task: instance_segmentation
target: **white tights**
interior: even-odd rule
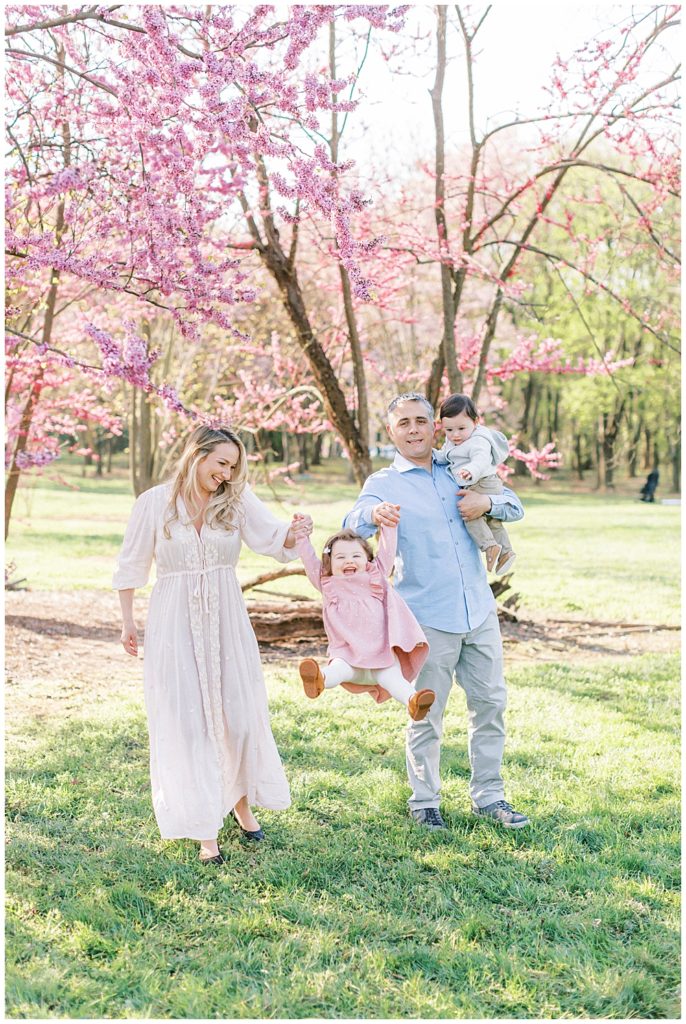
[[[333,659],[329,664],[321,669],[326,688],[332,688],[344,682],[363,683],[373,682],[384,688],[397,700],[407,707],[410,698],[415,691],[412,685],[403,676],[398,658],[394,655],[394,664],[388,668],[372,669],[354,668],[342,659],[338,658]]]

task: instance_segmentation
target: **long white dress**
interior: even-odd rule
[[[180,519],[170,524],[170,540],[162,533],[172,485],[163,483],[141,494],[134,504],[112,583],[115,590],[144,587],[154,557],[158,574],[150,599],[144,646],[144,689],[150,740],[150,771],[155,815],[163,838],[215,839],[226,815],[244,794],[250,804],[280,810],[290,806],[289,788],[270,727],[268,705],[258,648],[235,572],[242,541],[255,551],[285,562],[297,557],[295,550],[283,548],[289,524],[277,520],[247,486],[242,495],[236,529],[232,532],[203,525],[199,536],[179,501]]]

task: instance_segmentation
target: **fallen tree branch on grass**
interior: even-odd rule
[[[246,582],[241,585],[242,592],[249,590],[262,584],[282,578],[299,575],[304,576],[306,571],[302,568],[284,568],[273,572],[261,574],[253,579]]]

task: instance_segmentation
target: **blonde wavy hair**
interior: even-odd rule
[[[179,519],[177,501],[180,496],[192,522],[203,502],[197,479],[197,473],[200,463],[219,445],[228,442],[234,444],[239,452],[238,462],[232,472],[230,481],[224,481],[211,496],[204,513],[204,520],[211,528],[222,528],[232,532],[236,529],[241,496],[247,481],[247,457],[245,448],[239,437],[230,428],[199,426],[190,435],[179,459],[172,482],[172,489],[163,531],[166,538],[170,539],[169,525]]]

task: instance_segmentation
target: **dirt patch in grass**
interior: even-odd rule
[[[41,717],[83,710],[84,704],[96,705],[110,699],[113,693],[139,699],[142,687],[142,663],[125,655],[119,644],[119,610],[116,592],[80,591],[62,592],[19,591],[6,593],[6,625],[7,717],[10,727],[26,714]],[[507,663],[573,660],[577,661],[678,651],[681,639],[678,627],[559,619],[532,619],[521,613],[516,621],[501,622]],[[325,645],[315,625],[303,640],[287,639],[260,643],[264,663],[324,655]],[[273,636],[273,619],[279,617],[278,611],[270,612],[262,604],[254,614],[258,635]],[[316,618],[303,602],[296,602],[293,623],[306,624]],[[136,596],[136,614],[139,625],[145,621],[147,597]]]

